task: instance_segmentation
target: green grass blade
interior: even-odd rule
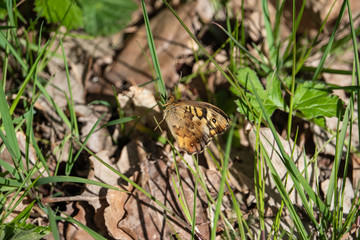
[[[280,151],[280,155],[282,160],[295,184],[294,185],[299,193],[305,191],[311,200],[316,204],[320,211],[327,220],[330,220],[332,217],[329,212],[329,210],[322,201],[318,195],[311,187],[306,180],[301,174],[294,163],[290,157],[285,151],[284,147],[282,145],[279,137],[271,120],[269,115],[266,113],[264,105],[261,101],[260,97],[256,91],[254,91],[254,95],[255,94],[258,101],[264,117],[274,137],[276,143]],[[251,79],[249,83],[252,83]]]
[[[281,196],[282,196],[282,200],[283,200],[288,209],[292,219],[302,239],[308,239],[308,235],[302,222],[293,204],[290,199],[289,195],[286,190],[285,187],[282,182],[281,179],[271,161],[271,160],[268,155],[262,144],[261,145],[262,151],[264,154],[265,159],[268,167],[271,172],[273,179]]]
[[[347,0],[345,0],[342,5],[338,16],[332,33],[323,55],[320,61],[319,65],[314,74],[312,80],[316,80],[321,72],[324,64],[325,64],[326,57],[327,57],[332,47],[333,43],[335,39],[335,35],[338,28],[340,24],[341,19],[344,14],[346,8],[346,4]]]
[[[26,87],[29,83],[32,78],[34,73],[35,73],[39,62],[42,58],[45,52],[50,41],[47,41],[44,47],[37,57],[33,65],[30,69],[28,73],[15,98],[10,108],[10,113],[11,115],[14,111],[20,99],[24,92]]]
[[[343,117],[342,125],[341,129],[339,133],[337,133],[335,154],[334,163],[331,174],[330,179],[329,187],[326,194],[325,201],[326,206],[330,206],[334,193],[334,189],[337,188],[337,184],[338,172],[341,160],[344,144],[347,133],[347,129],[349,124],[351,104],[348,104]]]
[[[38,81],[36,81],[36,87],[39,88],[40,91],[43,95],[49,102],[52,105],[59,116],[69,129],[70,127],[71,129],[71,123],[67,116],[65,114],[56,103],[49,94],[46,90],[44,86]]]
[[[70,95],[70,97],[69,99],[66,95],[69,110],[70,114],[71,123],[71,131],[74,136],[78,137],[79,135],[79,131],[77,122],[76,113],[74,107],[75,107],[71,84],[70,80],[70,76],[66,58],[66,56],[63,44],[61,38],[59,38],[63,56],[63,60],[65,67],[67,79],[69,95]]]
[[[344,222],[341,230],[339,230],[339,232],[338,236],[340,236],[340,237],[351,230],[352,227],[358,217],[359,214],[360,202],[359,198],[354,197],[352,201],[352,207]],[[360,182],[358,182],[356,190],[354,195],[357,196],[359,196],[359,190]]]
[[[225,186],[226,176],[228,172],[228,166],[231,147],[234,133],[235,125],[234,123],[229,131],[229,135],[227,139],[226,149],[225,153],[225,157],[223,162],[222,169],[220,187],[218,191],[217,201],[214,215],[213,224],[211,228],[211,239],[215,239],[216,235],[217,225],[218,219],[219,221],[219,216],[222,204]],[[232,123],[233,121],[235,119],[232,119]]]
[[[195,177],[194,189],[193,206],[192,222],[192,225],[191,234],[193,240],[195,235],[196,217],[196,208],[197,192],[198,182],[196,178]],[[196,164],[198,164],[197,162]]]
[[[23,181],[15,180],[10,178],[0,177],[0,181],[1,189],[2,191],[4,186],[9,187],[14,187],[19,188],[21,186],[22,182]]]
[[[348,0],[345,1],[347,3],[349,18],[350,22],[351,38],[352,36],[354,58],[356,71],[355,70],[356,78],[356,84],[358,88],[360,85],[360,74],[359,57],[357,43],[357,36],[358,36],[355,31],[354,25],[352,17],[352,14],[349,2]],[[359,101],[360,92],[359,87],[358,89],[356,94],[357,96],[357,109],[359,109],[360,105],[360,99]],[[360,128],[358,128],[358,133],[359,139],[357,140],[360,140]]]
[[[20,179],[20,176],[18,172],[11,164],[7,162],[2,159],[0,159],[0,166],[5,169],[13,176],[14,176],[15,179]]]
[[[48,163],[45,158],[35,138],[35,136],[33,132],[31,132],[30,138],[30,142],[34,148],[38,159],[39,159],[45,169],[48,175],[49,174],[50,176],[50,171],[48,165]]]
[[[6,138],[1,131],[2,136],[1,137],[3,140],[12,156],[15,166],[19,166],[19,165],[21,161],[21,155],[19,147],[16,136],[16,133],[14,128],[10,111],[5,97],[5,93],[1,87],[0,90],[0,112],[3,125],[6,134]]]
[[[86,226],[86,225],[76,220],[70,216],[69,216],[64,213],[62,213],[68,217],[66,218],[58,216],[55,217],[55,220],[60,221],[66,221],[76,225],[83,229],[85,231],[92,237],[97,240],[106,240],[106,238],[101,235],[90,228]]]
[[[51,208],[48,204],[46,208],[49,221],[49,223],[52,235],[54,239],[55,240],[60,240],[60,235],[58,229],[58,227],[56,221],[56,215],[52,209]]]
[[[12,221],[14,223],[23,223],[29,218],[31,211],[32,207],[33,208],[35,201],[32,201],[30,204],[25,207],[25,209],[20,212]]]
[[[34,186],[38,186],[51,183],[63,182],[82,183],[94,185],[110,189],[123,191],[120,189],[104,183],[95,181],[92,180],[79,177],[67,176],[51,176],[49,177],[43,177],[38,180],[37,181]]]
[[[156,89],[160,92],[162,103],[164,104],[168,97],[164,81],[162,76],[159,62],[156,53],[155,45],[150,26],[150,24],[146,9],[145,2],[144,0],[141,1],[142,5],[143,13],[144,17],[144,21],[147,35],[147,39],[151,56],[152,58],[156,74],[157,79],[156,84],[158,89]]]
[[[131,117],[124,117],[117,119],[111,121],[101,126],[102,128],[115,125],[121,124],[132,121],[139,118],[138,116],[133,116]]]
[[[13,55],[16,60],[20,65],[25,72],[28,70],[28,66],[27,65],[19,54],[14,48],[11,44],[6,38],[3,33],[4,32],[0,32],[0,45],[2,48],[6,48],[10,50],[8,51]]]
[[[10,202],[7,207],[4,211],[1,217],[2,217],[2,221],[8,217],[23,200],[28,194],[34,185],[36,181],[38,179],[42,176],[41,175],[40,173],[38,177],[39,178],[35,179],[32,183],[31,178],[32,176],[35,171],[33,169],[38,170],[34,168],[32,169],[30,170],[30,174],[27,174],[24,180],[23,180],[14,194],[14,196],[17,196],[22,195],[18,198],[16,197],[11,198]]]
[[[261,5],[263,14],[264,22],[266,33],[266,40],[269,47],[270,53],[270,60],[273,66],[277,65],[276,64],[276,55],[275,41],[272,29],[270,20],[270,16],[268,6],[268,1],[266,0],[261,0]]]

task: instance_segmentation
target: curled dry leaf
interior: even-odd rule
[[[82,228],[74,224],[69,224],[67,228],[66,229],[66,239],[77,240],[88,239],[92,239],[91,235]],[[78,210],[77,214],[73,217],[75,220],[85,225],[87,225],[86,216],[86,212],[83,206],[78,202],[76,203],[76,207]]]
[[[165,239],[175,233],[179,235],[181,239],[190,239],[191,228],[184,222],[184,216],[175,188],[174,183],[179,188],[179,182],[176,176],[163,160],[147,161],[142,162],[142,175],[139,184],[149,193],[173,211],[179,218],[175,218],[167,213],[167,212],[151,200],[144,194],[136,189],[132,193],[128,200],[125,193],[113,193],[109,191],[112,195],[107,197],[109,205],[105,212],[110,214],[106,216],[112,221],[111,234],[127,234],[133,238],[140,239]],[[210,223],[203,203],[207,201],[205,192],[200,188],[197,193],[196,210],[196,225],[198,230],[202,236],[209,236],[209,229]],[[186,167],[179,166],[180,175],[182,178],[182,185],[185,199],[182,200],[192,209],[194,196],[194,179]],[[114,229],[114,223],[118,221],[117,229]]]
[[[138,138],[134,138],[125,146],[124,147],[121,152],[120,157],[116,163],[116,169],[120,172],[125,174],[130,173],[130,174],[137,170],[139,170],[139,164],[140,160],[139,153],[139,146],[143,146],[142,145]]]
[[[162,118],[159,107],[157,106],[157,102],[152,92],[146,89],[135,86],[131,86],[128,91],[126,91],[118,95],[118,99],[121,108],[125,116],[136,116],[141,117],[140,122],[144,125],[150,125],[151,128],[155,128],[157,123],[153,120],[155,116],[158,120]]]
[[[104,227],[103,213],[104,209],[107,204],[104,198],[106,191],[107,190],[99,186],[93,185],[86,185],[85,191],[81,194],[83,198],[88,200],[88,203],[93,207],[95,212],[94,217],[96,225],[99,229],[103,229]],[[117,185],[119,176],[105,166],[95,158],[91,156],[90,161],[92,168],[89,174],[88,179],[105,183],[111,185]],[[116,166],[109,156],[109,151],[104,150],[96,154],[99,158],[109,165],[116,168]]]
[[[109,205],[104,211],[104,215],[105,223],[108,232],[113,238],[118,239],[128,240],[137,239],[135,232],[129,228],[125,227],[122,227],[117,224],[127,217],[127,213],[125,207],[126,202],[130,196],[128,193],[109,189],[106,196],[106,199]],[[125,190],[131,192],[133,188],[130,184]]]

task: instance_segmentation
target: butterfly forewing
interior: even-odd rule
[[[204,150],[212,138],[214,136],[222,133],[227,130],[229,123],[229,118],[222,110],[208,103],[195,101],[170,99],[167,103],[164,112],[164,117],[173,136],[181,149],[185,150],[188,154],[200,153]]]

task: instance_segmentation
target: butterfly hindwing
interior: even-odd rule
[[[222,133],[227,130],[229,123],[229,118],[224,112],[215,106],[208,103],[195,101],[170,99],[166,105],[164,112],[164,117],[173,136],[181,149],[185,150],[188,154],[200,153],[204,150],[212,138],[214,136]]]

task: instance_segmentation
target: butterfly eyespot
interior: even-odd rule
[[[190,146],[193,147],[195,145],[192,143],[190,143]]]
[[[216,123],[216,119],[214,118],[212,118],[212,122],[215,123]]]
[[[200,143],[200,140],[198,139],[195,140],[197,141],[195,142]]]

